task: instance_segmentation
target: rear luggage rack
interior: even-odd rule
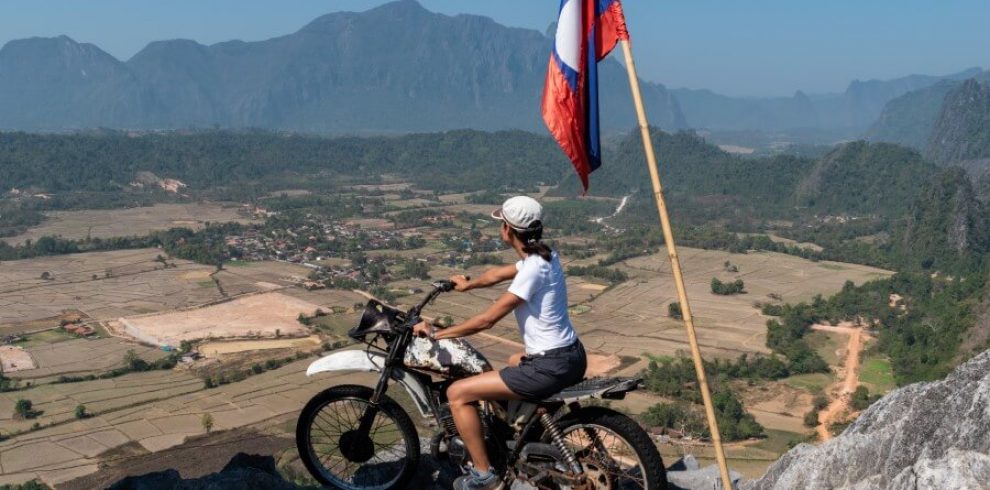
[[[612,377],[593,377],[580,382],[546,398],[545,401],[568,401],[586,398],[623,399],[626,392],[638,389],[642,382],[642,378]]]

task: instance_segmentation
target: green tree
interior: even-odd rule
[[[878,396],[871,396],[867,387],[863,386],[858,386],[851,396],[851,405],[854,410],[861,411],[867,408],[879,398]]]
[[[74,414],[77,419],[83,419],[89,417],[89,414],[87,413],[85,405],[79,403],[75,409]]]
[[[134,372],[148,371],[151,367],[145,360],[140,358],[135,351],[132,349],[126,352],[123,358],[124,369]]]
[[[36,413],[33,409],[33,404],[30,400],[24,399],[18,399],[15,404],[15,413],[23,419],[30,419],[35,417]]]
[[[211,414],[206,413],[201,416],[201,424],[206,433],[210,434],[214,426],[214,420]]]

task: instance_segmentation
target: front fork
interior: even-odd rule
[[[379,410],[379,403],[386,392],[388,387],[388,382],[392,368],[387,365],[382,369],[382,374],[369,401],[369,403],[364,413],[361,417],[360,424],[358,429],[360,434],[368,434],[377,415]]]
[[[400,336],[389,350],[389,354],[382,369],[381,375],[375,387],[367,408],[361,419],[359,430],[361,434],[367,434],[370,430],[379,410],[380,401],[387,391],[389,381],[391,377],[394,364],[400,359],[404,353],[394,347],[407,345],[409,339],[407,337],[411,335],[411,330],[406,330]]]

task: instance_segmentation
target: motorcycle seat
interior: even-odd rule
[[[625,393],[638,389],[642,382],[642,378],[608,377],[592,377],[570,386],[542,400],[544,402],[571,402],[589,398],[618,399],[624,398]]]

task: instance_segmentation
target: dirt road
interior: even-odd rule
[[[826,441],[832,437],[828,428],[835,418],[849,409],[850,397],[859,384],[859,368],[861,353],[868,335],[864,334],[862,327],[854,326],[850,323],[844,323],[839,326],[819,325],[812,326],[812,330],[849,335],[843,366],[838,370],[843,379],[838,383],[838,389],[831,390],[833,398],[830,404],[818,414],[819,424],[816,429],[821,441]]]

